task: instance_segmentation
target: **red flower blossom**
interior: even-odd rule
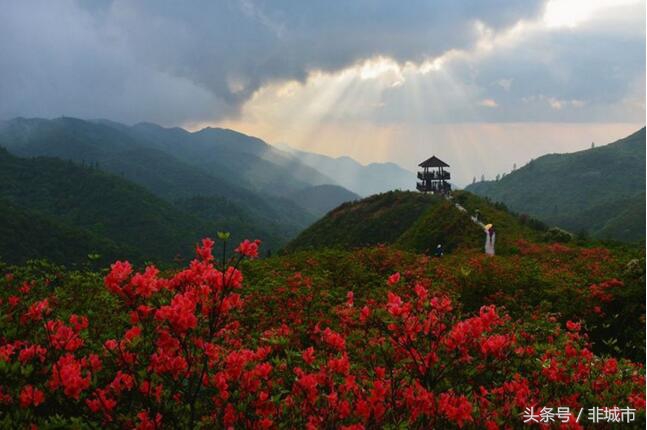
[[[248,240],[245,240],[239,244],[239,246],[234,251],[238,253],[249,258],[254,258],[258,257],[258,251],[260,244],[260,240],[256,240],[252,242]]]
[[[503,358],[505,350],[510,346],[510,341],[508,336],[502,335],[494,335],[486,338],[481,341],[480,346],[481,352],[486,356],[490,355],[499,358]]]
[[[20,351],[18,358],[20,362],[24,364],[29,361],[36,359],[42,363],[45,361],[46,357],[47,350],[39,345],[31,345],[26,347]]]
[[[43,392],[39,389],[35,388],[31,385],[26,385],[21,391],[19,396],[20,406],[24,408],[32,406],[37,406],[44,402],[45,397]]]
[[[201,245],[196,246],[196,252],[197,256],[205,262],[212,261],[214,257],[213,257],[212,253],[213,247],[215,243],[211,238],[205,238],[201,241]]]
[[[388,292],[388,302],[386,306],[387,309],[390,314],[397,317],[404,315],[408,315],[411,310],[411,303],[403,303],[402,299],[398,295]]]
[[[124,337],[124,341],[125,339],[128,343],[140,337],[141,335],[141,328],[138,326],[133,326],[125,332]]]
[[[339,351],[345,350],[345,339],[339,334],[327,327],[323,332],[323,340],[325,343]]]
[[[105,277],[104,282],[105,286],[112,292],[119,295],[122,294],[122,285],[130,276],[132,272],[132,268],[131,264],[127,261],[118,261],[111,265],[111,269],[107,276]]]
[[[51,346],[58,350],[64,350],[70,352],[74,351],[81,347],[84,343],[83,339],[79,336],[78,331],[76,331],[62,322],[57,320],[50,320],[46,322],[45,327],[48,333],[51,344]],[[87,319],[86,321],[86,327],[87,325]],[[82,326],[76,325],[80,327]]]
[[[456,396],[451,393],[443,393],[439,395],[438,408],[439,412],[452,421],[460,428],[467,422],[473,421],[472,412],[472,406],[465,396]]]
[[[574,322],[569,320],[569,321],[566,322],[566,325],[567,329],[573,332],[577,332],[580,331],[581,327],[581,323],[577,322]]]
[[[368,306],[364,306],[361,310],[360,312],[360,316],[359,318],[360,322],[365,323],[368,319],[370,316],[370,310]]]
[[[151,418],[148,411],[142,411],[137,414],[139,421],[137,427],[136,425],[136,430],[156,430],[160,428],[162,424],[162,415],[159,413],[156,414],[154,418]]]
[[[605,360],[603,365],[602,370],[604,374],[611,375],[616,373],[618,369],[618,365],[617,360],[613,358],[610,358]]]
[[[157,278],[159,271],[155,266],[148,266],[143,273],[136,273],[130,281],[130,287],[138,297],[148,298],[159,290],[159,286]]]
[[[84,375],[82,363],[76,359],[70,354],[66,354],[60,358],[52,368],[52,374],[49,382],[49,386],[53,391],[62,385],[65,395],[78,400],[82,391],[86,390],[90,385],[90,375],[88,370]]]
[[[302,354],[303,359],[307,364],[311,365],[315,360],[314,348],[312,347],[308,347]]]
[[[155,319],[167,321],[178,333],[183,333],[191,329],[196,327],[198,321],[195,314],[196,304],[195,298],[188,294],[178,294],[173,297],[170,305],[163,306],[155,313]]]
[[[398,283],[399,282],[401,277],[399,272],[396,272],[388,277],[387,284],[390,286],[392,286]]]
[[[113,411],[117,405],[117,401],[108,395],[107,391],[99,389],[95,393],[95,397],[93,398],[86,399],[86,404],[90,410],[94,413],[102,412],[109,422],[112,420],[111,416]]]
[[[43,317],[51,312],[48,299],[44,299],[34,303],[29,307],[28,311],[24,314],[22,319],[24,322],[29,321],[39,321],[43,319]]]

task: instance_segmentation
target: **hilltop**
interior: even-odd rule
[[[393,191],[372,196],[358,201],[345,203],[330,212],[323,218],[304,231],[285,248],[289,251],[323,248],[356,248],[382,244],[392,244],[397,247],[411,251],[429,253],[440,243],[449,252],[459,248],[476,249],[482,247],[483,229],[471,219],[478,208],[481,221],[495,224],[497,231],[498,250],[504,252],[514,246],[513,242],[518,239],[539,240],[543,237],[545,226],[538,222],[509,212],[504,206],[494,204],[469,192],[459,191],[454,192],[451,201],[442,196],[408,191]],[[457,207],[457,202],[464,210]]]
[[[505,204],[512,210],[534,216],[551,225],[555,225],[573,232],[587,232],[593,237],[601,239],[613,239],[628,242],[645,241],[645,127],[629,136],[607,145],[568,154],[552,154],[543,156],[497,181],[479,182],[468,186],[466,190]]]

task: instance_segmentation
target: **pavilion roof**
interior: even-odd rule
[[[450,167],[449,165],[438,158],[435,155],[419,164],[419,167]]]

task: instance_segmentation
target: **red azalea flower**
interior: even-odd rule
[[[574,322],[569,320],[569,321],[566,322],[566,326],[568,330],[575,332],[576,332],[580,331],[581,327],[581,323],[577,322]]]
[[[31,406],[37,406],[44,402],[44,394],[40,389],[35,388],[31,385],[26,385],[21,391],[19,395],[20,406],[24,408]]]
[[[398,283],[399,282],[401,277],[399,272],[397,272],[388,277],[387,284],[390,286],[392,286]]]
[[[302,354],[303,359],[307,364],[311,365],[315,360],[314,348],[312,347],[308,347]]]
[[[254,258],[258,257],[258,250],[261,242],[258,240],[251,242],[249,240],[245,240],[239,244],[239,246],[234,251],[249,258]]]

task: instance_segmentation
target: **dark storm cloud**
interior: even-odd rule
[[[71,115],[85,117],[106,117],[127,122],[150,120],[168,124],[212,119],[235,113],[240,105],[260,86],[273,80],[303,79],[311,69],[336,70],[375,55],[389,56],[399,61],[418,61],[454,49],[469,49],[478,39],[477,22],[495,30],[504,29],[522,19],[531,19],[542,12],[542,1],[495,0],[489,1],[323,1],[152,1],[12,1],[0,1],[0,117]]]

